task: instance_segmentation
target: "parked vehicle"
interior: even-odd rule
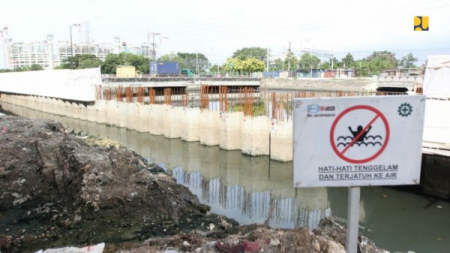
[[[194,74],[193,70],[189,69],[182,69],[181,74],[183,75],[187,75],[189,77],[194,76]]]

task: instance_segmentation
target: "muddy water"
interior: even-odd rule
[[[269,160],[268,157],[251,157],[242,155],[240,151],[225,151],[215,147],[202,146],[198,142],[190,143],[184,142],[179,139],[171,139],[109,126],[44,113],[8,104],[3,104],[3,109],[31,118],[47,118],[59,121],[67,128],[79,134],[106,137],[120,142],[153,162],[157,163],[174,174],[178,182],[185,185],[198,196],[201,202],[211,206],[213,212],[233,218],[242,224],[257,223],[266,223],[274,227],[289,228],[304,226],[315,228],[319,220],[325,216],[332,216],[344,224],[346,220],[347,192],[346,188],[321,188],[295,189],[292,185],[292,163],[283,163]],[[390,188],[376,187],[364,187],[361,192],[360,231],[370,238],[380,247],[392,251],[408,251],[432,253],[448,252],[450,244],[450,203]]]

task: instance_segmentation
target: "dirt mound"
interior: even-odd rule
[[[153,236],[170,235],[195,229],[206,230],[210,223],[218,224],[226,218],[209,214],[209,207],[199,203],[197,198],[186,187],[176,184],[171,176],[161,172],[155,165],[147,164],[146,160],[126,148],[113,145],[105,148],[96,145],[90,146],[84,141],[66,132],[62,125],[53,121],[32,120],[20,117],[4,116],[0,118],[0,200],[0,251],[17,252],[32,251],[42,248],[59,247],[69,245],[87,245],[101,242],[116,243],[131,240],[143,240]]]
[[[345,230],[330,219],[322,219],[318,229],[311,232],[306,228],[294,229],[274,229],[262,226],[239,226],[235,221],[209,213],[209,207],[199,203],[198,199],[186,187],[176,184],[174,178],[155,164],[148,164],[145,159],[116,143],[106,141],[86,140],[70,134],[57,122],[45,120],[34,120],[11,116],[0,116],[0,252],[34,252],[40,249],[90,245],[106,242],[105,252],[163,252],[167,250],[188,252],[344,252]],[[367,238],[360,236],[360,253],[382,253]]]

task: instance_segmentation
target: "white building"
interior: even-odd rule
[[[73,55],[84,55],[89,54],[94,55],[98,58],[103,61],[105,60],[108,54],[113,53],[113,49],[111,44],[107,43],[102,43],[98,44],[94,43],[73,43],[71,46],[70,41],[58,41],[58,57],[61,62],[68,57],[72,56],[71,48],[73,51]]]
[[[30,42],[13,42],[8,39],[4,41],[5,53],[5,62],[4,67],[12,69],[17,68],[28,66],[35,64],[41,65],[43,68],[47,68],[52,69],[60,64],[59,60],[55,56],[53,52],[53,35],[48,35],[46,41]]]

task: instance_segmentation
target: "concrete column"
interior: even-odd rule
[[[148,126],[148,132],[151,134],[155,135],[156,131],[156,124],[157,114],[156,110],[157,105],[151,104],[147,107],[149,107],[148,112],[148,118],[149,122],[147,128]]]
[[[165,137],[170,138],[171,136],[171,123],[172,123],[171,119],[173,112],[173,110],[171,106],[169,105],[163,105],[163,113],[164,115],[162,129],[162,133],[164,136]]]
[[[88,105],[86,109],[87,111],[87,119],[89,122],[93,122],[96,121],[97,118],[95,117],[97,116],[96,113],[96,106],[94,105],[89,105],[89,107]]]
[[[88,111],[86,107],[87,106],[85,106],[81,104],[77,106],[81,109],[80,110],[79,114],[80,120],[84,120],[87,121],[88,119]]]
[[[140,117],[140,111],[138,110],[137,103],[131,102],[133,103],[126,103],[127,108],[126,111],[126,123],[125,127],[132,130],[136,130],[137,128],[137,124]]]
[[[81,109],[79,105],[75,103],[71,103],[71,105],[73,113],[73,117],[77,119],[80,119],[80,111]]]
[[[107,101],[103,100],[100,100],[96,101],[97,114],[97,118],[96,121],[97,123],[106,124],[107,122],[107,114],[106,105]]]
[[[243,122],[241,142],[241,149],[243,153],[254,156],[263,155],[269,155],[269,142],[270,126],[270,122],[267,116],[259,116],[254,118],[250,117],[244,117]]]
[[[164,128],[164,136],[168,138],[177,138],[181,137],[181,129],[182,125],[180,124],[181,120],[182,108],[180,107],[176,107],[168,106],[166,107],[166,111],[165,122],[166,124]]]
[[[118,105],[119,118],[120,118],[119,124],[118,126],[122,128],[124,128],[126,127],[127,119],[127,107],[128,109],[127,103],[125,103],[119,102]]]
[[[68,114],[68,113],[65,109],[65,105],[64,101],[58,99],[56,102],[57,106],[56,107],[56,114],[58,115],[67,116]]]
[[[150,107],[151,106],[143,104],[139,106],[141,106],[140,117],[140,126],[138,130],[138,131],[143,132],[149,132],[150,128],[149,125]]]
[[[271,131],[270,158],[279,161],[287,162],[293,160],[293,121],[272,121]]]
[[[106,105],[107,115],[107,124],[118,127],[120,124],[120,117],[118,107],[118,102],[114,100],[110,100],[112,101],[108,101]]]
[[[220,131],[219,144],[220,148],[227,150],[237,150],[241,148],[242,121],[243,117],[243,112],[231,112],[233,113],[222,112],[220,115]]]
[[[191,142],[194,141],[199,141],[199,134],[200,128],[199,130],[200,109],[198,108],[183,108],[181,112],[181,139],[185,141]]]
[[[219,127],[220,117],[220,112],[216,111],[203,110],[200,114],[200,124],[199,128],[200,140],[201,144],[211,146],[215,145],[219,145],[219,139],[220,131]]]
[[[163,135],[164,133],[164,129],[166,118],[166,114],[165,116],[166,111],[165,109],[165,105],[155,105],[154,110],[155,115],[154,135]]]

